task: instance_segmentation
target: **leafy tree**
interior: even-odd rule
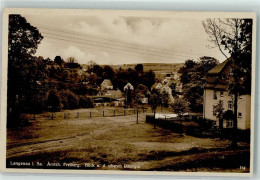
[[[105,67],[104,65],[103,72],[103,77],[104,79],[108,79],[112,80],[113,79],[115,75],[115,71],[114,70],[111,66],[107,65]]]
[[[187,113],[189,110],[189,102],[183,98],[176,97],[174,101],[171,105],[172,111],[173,109],[174,113],[176,113],[180,119],[181,127],[182,125],[182,118],[186,112]],[[182,129],[184,128],[181,128],[180,134],[182,135]]]
[[[138,64],[135,66],[135,70],[140,73],[143,73],[143,65],[142,64]]]
[[[94,107],[93,103],[90,98],[89,98],[85,96],[79,96],[79,107],[84,108],[93,108]]]
[[[202,22],[206,33],[208,34],[212,43],[213,44],[218,47],[221,52],[226,58],[228,57],[224,52],[224,51],[228,52],[230,56],[231,67],[233,70],[233,74],[229,78],[229,92],[234,95],[234,115],[233,119],[234,123],[233,132],[233,140],[231,146],[236,147],[237,145],[237,116],[238,100],[238,96],[244,94],[250,94],[251,90],[251,80],[252,58],[252,27],[253,23],[252,19],[244,19],[228,18],[226,19],[207,19]]]
[[[154,128],[156,128],[156,119],[155,121],[156,110],[159,104],[160,104],[160,100],[158,95],[156,94],[152,94],[150,98],[149,103],[150,104],[152,109],[154,113]]]
[[[191,110],[197,112],[202,111],[203,104],[203,93],[204,85],[206,81],[206,76],[208,72],[209,71],[215,67],[219,62],[215,58],[211,57],[204,57],[206,56],[202,57],[197,61],[189,60],[186,61],[184,66],[180,69],[181,74],[182,72],[181,78],[181,82],[183,85],[183,93],[185,98],[189,101]]]
[[[131,105],[133,101],[133,96],[134,96],[133,92],[129,87],[128,90],[127,88],[125,92],[126,96],[126,107],[127,109],[128,105]]]
[[[29,100],[34,94],[41,93],[43,90],[46,94],[47,88],[44,83],[39,83],[44,81],[46,77],[46,64],[41,60],[34,56],[39,45],[43,37],[40,33],[37,28],[30,25],[25,18],[19,15],[9,15],[9,21],[8,48],[8,79],[7,83],[8,89],[7,88],[8,102],[8,123],[13,123],[13,126],[19,119],[19,114],[23,111],[25,107],[28,107]],[[12,120],[16,120],[16,122],[11,122]]]
[[[213,112],[214,110],[214,114],[216,114],[216,116],[219,120],[219,127],[222,131],[223,127],[223,123],[224,109],[223,101],[221,100],[219,100],[218,104],[214,107]]]
[[[102,77],[103,75],[103,69],[99,64],[98,66],[97,64],[93,66],[93,71],[98,77]],[[92,72],[92,71],[91,70],[91,72]]]
[[[61,110],[63,106],[61,100],[61,98],[59,94],[56,90],[51,90],[48,95],[47,103],[48,109],[52,111],[52,112],[59,111]]]
[[[79,99],[77,95],[69,90],[62,90],[61,92],[60,90],[59,96],[61,100],[62,105],[63,103],[63,108],[66,109],[73,109],[78,108],[79,104]]]
[[[170,96],[169,92],[165,91],[162,91],[161,94],[161,98],[160,96],[161,100],[161,105],[164,107],[168,107],[169,104],[171,99],[170,100]]]
[[[97,80],[97,75],[93,73],[93,74],[90,75],[88,79],[89,79],[89,83],[92,85],[95,85]]]
[[[56,56],[54,60],[54,63],[58,64],[60,67],[64,62],[64,60],[60,57],[62,56]]]
[[[147,71],[149,72],[145,72],[137,79],[139,79],[139,83],[142,84],[143,84],[148,87],[149,91],[150,90],[152,86],[155,82],[155,73],[151,70]]]

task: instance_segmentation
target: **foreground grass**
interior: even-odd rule
[[[7,161],[29,161],[46,163],[51,162],[58,162],[77,163],[82,164],[86,163],[105,164],[131,164],[141,167],[137,170],[160,170],[211,171],[213,169],[217,171],[234,170],[240,172],[239,165],[247,165],[248,168],[249,163],[244,160],[248,158],[249,149],[247,144],[240,143],[240,148],[236,150],[227,149],[230,142],[227,140],[200,138],[189,136],[178,137],[179,135],[169,130],[159,128],[153,129],[153,125],[145,123],[145,114],[139,114],[139,124],[136,123],[136,115],[132,115],[115,117],[73,118],[66,119],[59,117],[53,120],[46,119],[44,116],[33,121],[31,126],[18,129],[9,129],[7,136]],[[232,165],[221,167],[221,162],[229,161],[233,159],[240,159]],[[212,166],[209,165],[215,161],[219,162]],[[241,159],[241,155],[245,157]]]

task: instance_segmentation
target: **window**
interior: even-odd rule
[[[233,126],[233,120],[228,120],[227,123],[227,128],[232,128]]]
[[[242,118],[242,113],[240,111],[238,114],[238,118]]]
[[[231,110],[233,109],[233,105],[232,101],[228,101],[228,109]]]
[[[223,91],[220,92],[220,97],[223,97],[224,95]]]
[[[213,98],[213,99],[217,99],[217,91],[214,91]]]

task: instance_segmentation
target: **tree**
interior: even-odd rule
[[[227,58],[227,56],[224,52],[224,50],[228,52],[230,56],[231,67],[233,71],[233,75],[230,75],[229,80],[229,86],[228,90],[234,97],[234,115],[233,122],[234,120],[233,135],[233,140],[231,146],[236,147],[237,145],[237,119],[238,97],[239,95],[250,94],[251,90],[251,84],[252,50],[252,19],[232,19],[229,18],[225,19],[207,19],[202,22],[206,33],[210,36],[210,40],[214,45],[218,47],[222,54]]]
[[[71,69],[80,68],[81,68],[80,64],[78,64],[77,60],[73,57],[68,57],[66,61],[66,66]]]
[[[171,107],[174,113],[176,113],[180,119],[181,128],[180,135],[182,135],[183,128],[182,125],[182,118],[186,112],[187,113],[189,110],[189,102],[186,100],[182,98],[176,97],[174,101],[171,105]]]
[[[160,94],[160,102],[161,106],[166,107],[168,107],[169,103],[169,101],[170,97],[169,92],[165,91],[162,91]]]
[[[31,26],[23,16],[17,15],[9,15],[9,19],[8,48],[8,74],[7,87],[8,85],[7,94],[8,102],[7,106],[8,112],[8,123],[12,123],[14,126],[19,120],[19,116],[21,112],[25,110],[25,108],[29,106],[29,101],[32,96],[38,93],[47,93],[47,87],[43,82],[47,76],[46,65],[43,61],[34,56],[39,45],[43,37],[36,27]],[[14,120],[17,122],[10,122]]]
[[[94,67],[96,64],[97,63],[93,61],[89,61],[87,62],[88,66],[88,70],[91,71],[92,71]]]
[[[184,96],[189,102],[191,110],[195,112],[199,112],[202,111],[203,104],[203,92],[204,86],[206,82],[206,77],[207,73],[217,65],[219,64],[218,60],[212,57],[203,56],[205,57],[200,57],[198,61],[189,60],[185,61],[185,63],[183,67],[178,71],[182,73],[181,78],[181,82],[183,85],[183,92]]]
[[[138,64],[135,66],[135,70],[140,73],[143,73],[143,65],[142,64]]]
[[[61,110],[63,106],[61,101],[61,97],[60,96],[56,90],[51,90],[48,95],[47,103],[48,109],[52,111],[52,112],[59,111]]]
[[[95,85],[97,80],[97,75],[93,73],[94,74],[92,74],[88,77],[89,81],[89,82],[91,85]]]
[[[141,84],[143,84],[148,87],[149,91],[150,90],[152,86],[155,82],[155,73],[151,70],[147,71],[149,72],[145,72],[138,78],[138,82]]]
[[[108,79],[112,80],[113,79],[115,75],[115,71],[114,70],[111,66],[107,65],[105,67],[104,65],[103,72],[103,77],[104,79]]]
[[[156,113],[156,110],[160,102],[159,97],[157,94],[152,94],[150,98],[149,102],[154,113],[154,130],[156,127],[156,121],[155,117]]]
[[[224,105],[222,100],[219,100],[218,104],[214,107],[213,112],[219,120],[219,127],[221,131],[223,128],[223,124],[224,110]]]
[[[68,57],[66,61],[68,62],[66,63],[77,63],[77,60],[73,57]]]
[[[60,57],[62,56],[56,56],[54,60],[54,63],[58,64],[60,67],[64,62],[64,60]]]

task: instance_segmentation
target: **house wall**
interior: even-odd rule
[[[113,86],[106,85],[108,84],[106,82],[102,82],[101,85],[101,90],[112,90],[113,88]]]
[[[217,99],[214,99],[214,90],[209,89],[205,89],[204,92],[204,106],[203,108],[204,118],[216,121],[216,125],[218,126],[219,125],[218,118],[217,119],[215,115],[213,115],[213,106],[218,104],[219,100],[222,100],[223,102],[224,107],[224,111],[228,110],[228,101],[232,101],[233,102],[232,96],[229,96],[227,91],[223,91],[223,97],[220,96],[220,92],[222,91],[216,91],[217,93]],[[238,114],[242,112],[242,116],[240,117],[238,117],[238,129],[242,129],[243,130],[248,129],[250,128],[250,124],[251,102],[251,96],[249,95],[242,95],[238,100]],[[224,128],[227,128],[227,123],[225,120],[223,124]]]

